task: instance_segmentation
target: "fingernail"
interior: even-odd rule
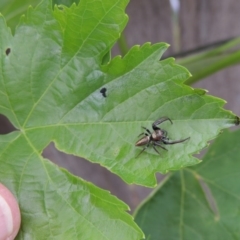
[[[0,235],[0,239],[6,239],[12,234],[13,230],[13,218],[12,213],[10,207],[5,199],[0,195],[0,230],[1,228]]]
[[[21,219],[19,207],[17,202],[14,196],[4,185],[0,183],[0,240],[13,240],[16,236],[18,232],[20,227]]]

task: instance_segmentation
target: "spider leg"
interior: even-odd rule
[[[148,146],[145,146],[142,150],[136,157],[136,158],[149,147],[150,142],[146,145]]]
[[[163,133],[163,137],[166,137],[168,134],[166,130],[161,129],[162,133]]]
[[[138,137],[142,136],[143,135],[148,136],[148,134],[143,132],[144,133],[139,134]]]
[[[160,146],[160,142],[155,142],[154,145],[158,146],[167,151],[168,151],[166,148],[161,145]]]
[[[162,138],[162,142],[165,144],[174,144],[183,142],[191,138],[189,136],[188,138],[180,140],[172,141],[170,143],[169,139],[165,138]]]
[[[160,155],[159,151],[156,149],[155,144],[153,144],[153,147],[156,152]]]
[[[165,121],[170,121],[172,125],[172,122],[170,118],[166,117],[163,117],[157,120],[152,124],[152,128],[155,130],[159,129],[158,128],[157,125],[158,125]]]
[[[143,130],[144,128],[151,136],[151,134],[150,130],[145,127],[142,126]]]
[[[148,148],[146,147],[144,147],[140,153],[136,156],[136,158],[144,151]]]

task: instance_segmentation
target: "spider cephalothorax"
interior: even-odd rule
[[[173,141],[169,141],[169,138],[167,138],[167,131],[164,130],[158,127],[157,125],[161,124],[163,122],[168,120],[169,121],[172,123],[171,119],[167,117],[162,117],[154,122],[152,125],[153,132],[152,132],[148,129],[144,127],[141,127],[147,131],[142,133],[138,136],[145,135],[145,136],[140,139],[136,142],[135,146],[142,146],[146,145],[142,150],[137,156],[137,157],[144,151],[148,148],[151,143],[155,151],[159,154],[160,154],[157,149],[156,146],[160,147],[165,150],[167,150],[166,148],[161,145],[164,144],[174,144],[183,142],[189,139],[190,137],[180,140]]]

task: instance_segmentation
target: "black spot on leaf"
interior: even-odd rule
[[[107,89],[106,88],[102,88],[100,91],[101,94],[102,92],[103,97],[107,98],[105,97],[107,97],[106,94]]]
[[[9,55],[11,51],[10,47],[9,49],[8,47],[5,52],[7,56],[8,55]]]

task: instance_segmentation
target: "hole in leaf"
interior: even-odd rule
[[[80,177],[85,180],[91,182],[97,186],[104,189],[109,191],[123,201],[129,205],[132,212],[136,207],[152,190],[152,189],[146,187],[131,185],[126,184],[121,178],[107,170],[107,169],[95,163],[92,163],[84,159],[58,151],[55,147],[54,143],[50,143],[44,150],[42,154],[43,157],[49,159],[57,165],[66,169],[73,174]]]
[[[10,54],[11,50],[10,48],[7,48],[5,52],[7,56]]]
[[[236,126],[239,125],[240,121],[239,117],[237,115],[235,118],[235,124]]]
[[[107,97],[106,94],[107,89],[106,88],[102,88],[100,91],[101,94],[102,92],[103,97],[107,98],[105,97]]]
[[[16,130],[17,130],[11,123],[6,116],[5,116],[1,114],[0,115],[0,134],[7,134],[12,132]]]

